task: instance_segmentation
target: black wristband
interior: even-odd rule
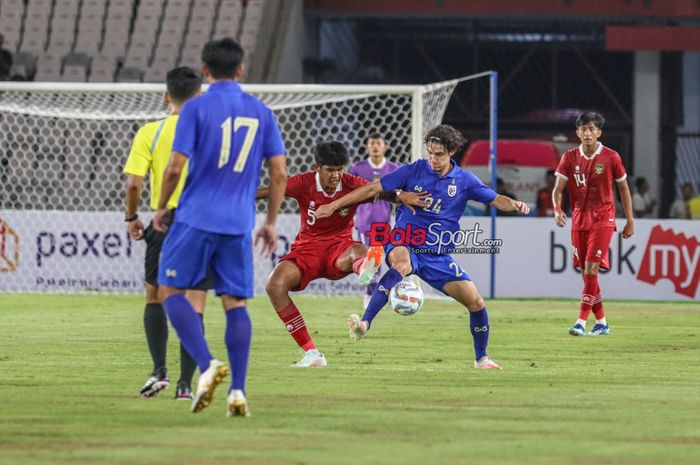
[[[131,222],[136,220],[137,218],[138,220],[138,214],[134,214],[134,215],[129,217],[125,217],[124,221],[127,222]]]

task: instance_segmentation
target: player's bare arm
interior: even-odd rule
[[[431,193],[427,192],[394,191],[396,192],[383,192],[378,195],[378,199],[392,202],[398,204],[403,204],[415,215],[415,207],[427,207],[431,204],[425,200]]]
[[[552,194],[554,213],[555,224],[560,227],[564,227],[566,225],[567,219],[566,215],[562,209],[563,194],[566,184],[565,180],[557,176],[555,185]]]
[[[530,210],[529,206],[523,201],[514,200],[509,197],[499,194],[490,204],[502,211],[509,212],[519,212],[523,214],[528,214]]]
[[[126,195],[126,213],[125,217],[127,222],[127,229],[130,236],[133,240],[141,240],[144,236],[144,227],[137,214],[137,210],[140,200],[143,181],[143,176],[129,175],[127,180]]]
[[[631,195],[627,179],[625,179],[616,182],[620,194],[624,212],[627,220],[622,232],[622,235],[624,239],[631,237],[634,233],[634,221]]]
[[[177,152],[172,152],[168,165],[163,176],[162,186],[159,201],[158,208],[155,213],[153,220],[153,226],[157,231],[166,232],[168,227],[167,222],[168,211],[167,210],[167,203],[175,189],[179,181],[181,174],[188,159],[184,154]]]
[[[315,212],[315,216],[319,219],[329,217],[337,210],[343,207],[356,204],[373,197],[383,192],[382,186],[379,181],[374,181],[358,188],[352,191],[346,195],[328,204],[320,206]]]
[[[287,183],[287,177],[285,156],[281,154],[269,158],[268,162],[270,173],[270,184],[267,189],[268,207],[265,222],[255,234],[255,246],[261,239],[263,242],[262,255],[268,256],[274,251],[277,242],[276,229],[276,222],[283,198]]]

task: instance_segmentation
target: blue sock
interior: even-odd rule
[[[202,373],[209,367],[210,362],[213,357],[210,352],[203,333],[202,326],[202,321],[184,294],[174,294],[164,300],[163,305],[170,321],[172,325],[175,329],[182,344],[197,364]]]
[[[489,330],[490,330],[487,312],[485,306],[483,309],[476,312],[469,312],[470,318],[470,327],[473,338],[476,360],[477,360],[486,355],[487,345],[488,347]]]
[[[366,294],[371,296],[374,292],[378,286],[378,282],[370,282],[370,284],[368,284],[366,290]]]
[[[225,312],[227,324],[226,323],[225,341],[232,373],[232,383],[229,392],[234,389],[241,389],[245,394],[245,386],[247,370],[252,334],[252,325],[249,315],[245,306],[230,309]]]
[[[391,268],[379,281],[376,288],[373,293],[367,308],[361,320],[367,321],[370,326],[372,321],[376,317],[380,310],[386,305],[391,288],[402,280],[403,276],[395,269]]]

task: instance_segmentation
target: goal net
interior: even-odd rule
[[[168,111],[162,101],[164,85],[100,84],[2,83],[0,87],[0,285],[0,291],[83,292],[92,290],[116,292],[141,292],[143,288],[143,265],[144,243],[130,240],[123,220],[126,176],[122,172],[135,132],[145,123],[165,117]],[[365,136],[374,131],[384,133],[390,148],[388,155],[393,162],[406,163],[422,156],[422,139],[428,128],[439,124],[458,79],[425,86],[397,86],[243,85],[244,89],[258,97],[275,111],[288,151],[288,171],[291,176],[309,170],[313,163],[311,148],[319,141],[330,139],[340,140],[348,146],[354,162],[364,157],[361,148]],[[272,259],[256,257],[256,294],[264,293],[264,281],[276,260],[287,251],[299,227],[296,201],[285,200],[279,227],[279,247]],[[353,293],[360,288],[348,281],[333,288],[319,284],[310,291],[318,293]],[[141,207],[142,217],[149,220],[147,182]],[[258,202],[259,218],[265,210],[266,203]],[[264,169],[262,184],[267,185],[267,173]]]

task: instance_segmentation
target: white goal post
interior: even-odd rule
[[[157,84],[0,83],[0,276],[0,291],[67,292],[103,291],[142,292],[143,244],[128,239],[123,221],[125,177],[122,172],[134,135],[142,124],[165,117],[168,111],[162,100],[166,86]],[[310,169],[313,163],[311,148],[319,141],[333,139],[343,142],[349,147],[353,161],[363,158],[361,147],[368,133],[378,131],[384,134],[390,148],[388,156],[397,163],[406,163],[423,156],[423,137],[428,129],[440,123],[454,88],[467,77],[423,86],[269,85],[243,85],[244,90],[258,97],[275,111],[288,151],[288,169],[291,176]],[[280,222],[281,239],[291,242],[298,227],[296,202],[285,201]],[[256,293],[263,293],[263,281],[270,267],[256,265]],[[266,205],[259,203],[258,212],[263,212]],[[140,207],[145,211],[148,204],[145,200]],[[265,172],[261,183],[268,183]],[[278,256],[285,251],[281,243]]]

